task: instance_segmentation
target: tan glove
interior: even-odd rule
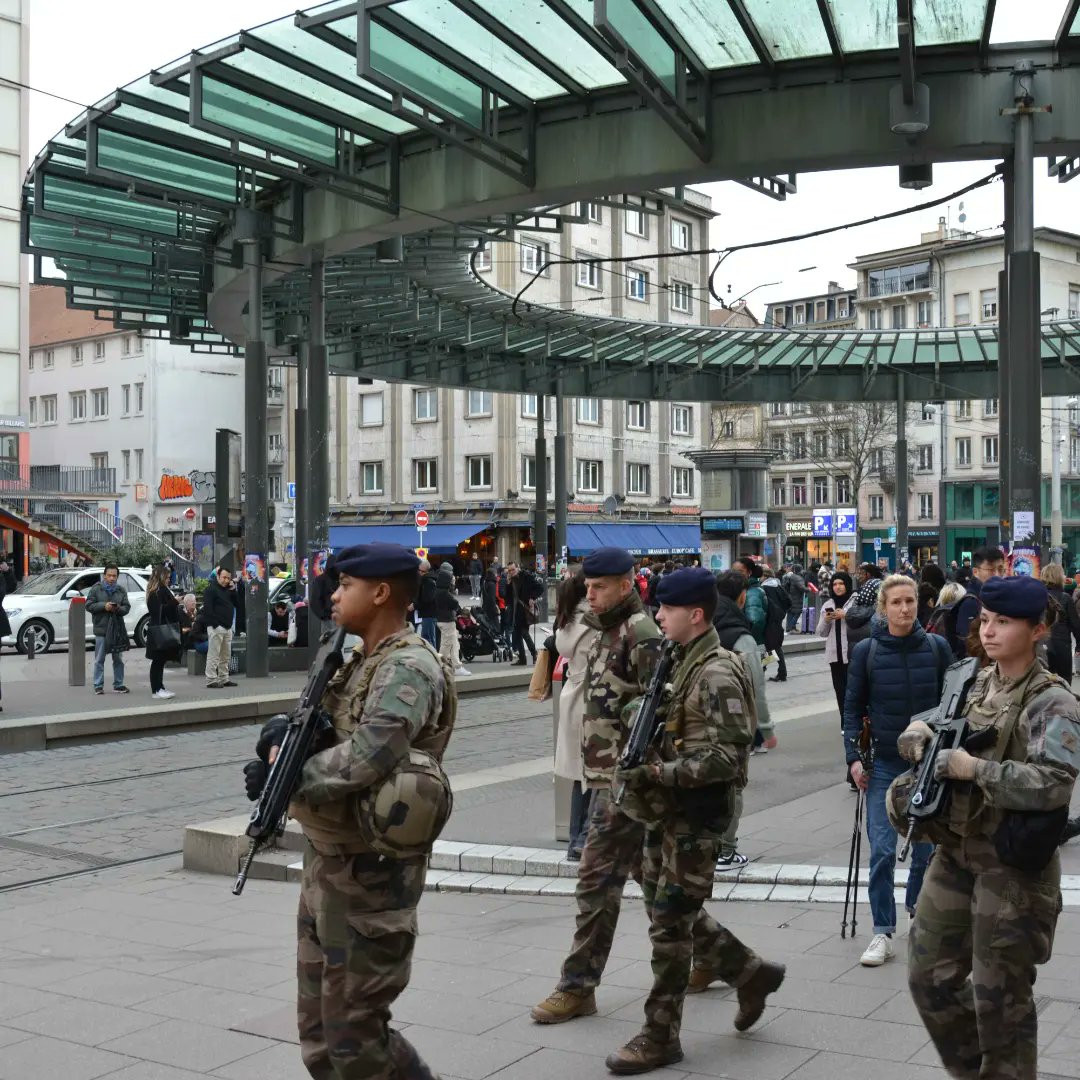
[[[940,779],[946,778],[961,781],[969,781],[975,778],[978,760],[963,749],[942,750],[935,763],[935,778]]]
[[[901,734],[898,739],[898,750],[902,758],[909,762],[916,763],[920,762],[923,756],[927,745],[933,737],[933,730],[924,721],[913,721]]]

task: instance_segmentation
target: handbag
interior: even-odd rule
[[[162,623],[160,624],[150,624],[147,628],[147,637],[151,650],[158,653],[172,653],[180,651],[181,639],[179,627],[173,623]]]
[[[545,701],[551,696],[552,670],[554,666],[554,661],[548,649],[540,649],[537,654],[528,692],[528,699],[535,701]]]
[[[110,616],[105,628],[105,648],[107,653],[114,654],[129,650],[130,645],[123,617],[119,613],[113,612]]]

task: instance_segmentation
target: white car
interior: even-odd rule
[[[3,637],[0,644],[14,647],[21,653],[27,653],[31,639],[36,653],[46,653],[52,644],[67,644],[70,599],[77,595],[86,596],[93,585],[102,579],[104,567],[76,569],[59,568],[25,579],[15,591],[3,597],[3,606],[11,626],[12,635]],[[125,619],[126,629],[137,647],[145,646],[146,630],[149,620],[146,602],[146,588],[149,576],[145,569],[121,568],[118,583],[126,590],[131,609]],[[92,616],[87,612],[87,639],[92,644]]]

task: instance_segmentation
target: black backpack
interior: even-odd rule
[[[767,599],[766,622],[771,623],[783,622],[791,606],[791,600],[784,588],[771,587],[762,589]]]
[[[943,638],[948,645],[954,658],[958,660],[964,658],[967,654],[966,643],[961,640],[957,633],[958,608],[966,597],[962,598],[951,603],[935,607],[931,613],[926,626],[927,633]]]

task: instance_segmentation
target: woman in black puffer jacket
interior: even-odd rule
[[[936,706],[940,700],[944,670],[952,661],[951,651],[944,639],[926,633],[917,622],[917,590],[915,582],[905,575],[891,575],[882,582],[877,599],[877,613],[870,639],[858,643],[851,652],[843,718],[844,748],[852,779],[866,794],[867,831],[870,843],[869,900],[874,922],[874,937],[860,961],[866,966],[879,966],[894,955],[891,938],[897,927],[893,888],[897,838],[885,811],[885,795],[891,781],[909,768],[897,751],[897,737],[908,725],[913,715]],[[926,843],[914,845],[905,901],[909,914],[913,912],[933,845]],[[874,757],[872,772],[867,774],[859,758],[859,740],[864,716],[869,718]]]
[[[1061,565],[1050,563],[1043,568],[1040,575],[1052,601],[1058,608],[1056,621],[1052,622],[1049,636],[1046,642],[1046,667],[1070,684],[1073,676],[1073,641],[1080,648],[1080,616],[1072,599],[1064,593],[1065,576]]]

